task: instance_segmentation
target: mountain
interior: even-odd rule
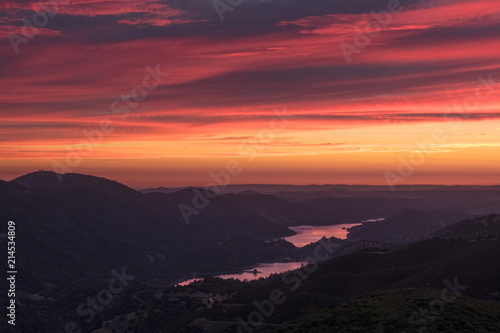
[[[157,188],[148,188],[140,190],[140,192],[147,194],[148,193],[172,193],[180,191],[187,188],[171,188],[163,187],[159,187]]]
[[[500,215],[496,214],[473,219],[468,219],[449,226],[438,231],[433,236],[439,238],[460,239],[471,239],[492,238],[496,238],[500,237]]]
[[[386,217],[397,213],[405,209],[424,206],[406,198],[391,198],[369,197],[363,198],[341,197],[337,198],[325,197],[309,200],[292,201],[286,200],[270,194],[227,194],[226,196],[246,207],[265,216],[268,216],[275,220],[288,226],[305,225],[329,225],[360,222],[361,221],[375,218]]]
[[[500,240],[486,240],[478,242],[466,241],[437,240],[428,240],[386,252],[376,250],[359,252],[322,261],[317,267],[302,268],[293,272],[271,278],[261,284],[257,283],[236,295],[235,303],[251,302],[255,299],[266,299],[273,289],[282,289],[287,299],[309,298],[319,294],[323,306],[362,295],[375,290],[425,287],[441,289],[447,286],[444,280],[452,281],[456,278],[462,284],[468,285],[464,294],[473,297],[488,298],[488,293],[499,291],[500,272],[497,257],[490,255],[500,250]],[[286,302],[278,311],[291,311]]]
[[[496,239],[500,217],[496,215],[459,221],[479,211],[496,209],[497,189],[423,187],[412,191],[410,186],[400,193],[374,194],[372,187],[320,187],[325,197],[286,199],[281,196],[251,192],[258,188],[245,187],[243,193],[217,194],[201,188],[185,188],[173,191],[142,193],[112,180],[81,174],[59,174],[41,171],[22,176],[9,182],[0,181],[0,221],[15,221],[18,280],[19,318],[26,318],[17,328],[26,333],[63,332],[68,321],[77,321],[83,332],[101,333],[126,329],[130,332],[235,332],[263,304],[280,290],[285,301],[274,304],[272,314],[263,317],[263,324],[258,329],[289,329],[283,323],[311,313],[293,324],[298,328],[313,325],[311,329],[339,328],[338,315],[345,314],[348,321],[363,331],[374,329],[369,316],[390,316],[391,302],[398,305],[398,316],[404,316],[413,305],[404,303],[427,304],[435,291],[459,285],[468,287],[460,292],[465,296],[481,299],[498,296],[500,240]],[[259,262],[271,262],[288,258],[293,260],[317,258],[319,253],[322,260],[282,274],[273,274],[270,278],[246,282],[209,278],[189,286],[174,286],[180,281],[193,277],[237,272]],[[362,219],[387,216],[384,221],[369,223],[353,228],[348,240],[326,238],[300,249],[279,238],[293,234],[289,225],[356,222]],[[76,310],[83,304],[108,293],[117,276],[130,278],[125,288],[111,298],[102,311],[92,307],[93,319],[87,322]],[[494,317],[487,303],[465,298],[452,310],[467,322],[470,314]],[[357,307],[366,310],[366,322],[346,315]],[[497,329],[479,320],[471,323],[486,329]],[[469,200],[464,210],[449,204]],[[384,307],[372,313],[363,306],[378,305]],[[302,194],[319,188],[311,185],[296,192]],[[462,321],[455,329],[468,329]],[[484,192],[482,197],[471,199],[479,191]],[[405,326],[385,327],[388,331]],[[445,322],[456,318],[443,316]],[[447,209],[429,209],[441,205]],[[5,278],[0,287],[7,288]],[[290,187],[277,187],[288,192]],[[7,332],[0,321],[0,330]],[[439,195],[445,196],[437,203]]]
[[[227,194],[222,196],[239,203],[239,204],[269,220],[275,221],[275,223],[286,225],[286,226],[301,225],[308,224],[305,222],[315,218],[319,218],[320,212],[314,210],[314,208],[302,203],[288,201],[269,194],[248,193],[246,194]]]
[[[442,332],[446,333],[465,332],[487,333],[500,331],[500,303],[452,295],[449,302],[443,301],[441,291],[433,289],[411,289],[398,289],[373,292],[338,306],[311,313],[267,332],[278,333],[301,333],[306,332],[315,333],[334,332],[339,333],[370,332],[379,333],[402,332]]]
[[[236,269],[252,263],[280,257],[286,249],[280,249],[276,244],[264,242],[263,238],[277,238],[295,233],[284,226],[276,224],[224,197],[213,198],[203,212],[194,218],[192,224],[186,224],[178,208],[181,204],[192,205],[193,193],[187,190],[165,195],[144,194],[111,180],[79,174],[66,174],[62,177],[56,173],[40,171],[22,176],[11,181],[0,183],[0,219],[4,221],[14,220],[16,224],[18,244],[16,249],[19,257],[19,267],[27,290],[34,292],[45,290],[44,283],[48,282],[61,286],[81,285],[82,281],[125,267],[137,272],[138,277],[145,280],[161,277],[165,281],[174,281],[185,275],[200,271],[205,272]],[[222,255],[222,251],[229,251],[229,255]]]
[[[497,332],[500,313],[499,292],[500,271],[496,254],[500,249],[500,241],[492,239],[477,241],[433,239],[400,248],[387,252],[381,252],[376,249],[328,259],[281,274],[275,274],[266,279],[244,282],[210,277],[187,286],[172,286],[164,288],[135,284],[109,307],[106,312],[89,326],[89,332],[102,333],[98,329],[115,318],[126,326],[129,332],[261,332],[268,329],[272,332],[403,332],[427,331],[432,332]],[[60,300],[59,311],[75,317],[69,310],[78,305],[71,296]],[[51,310],[43,306],[39,312],[33,314],[37,319],[50,318],[51,327],[57,327],[60,321],[50,315]]]
[[[317,309],[340,306],[353,299],[380,290],[415,288],[432,288],[440,291],[457,287],[462,294],[469,297],[488,299],[499,292],[500,273],[497,258],[493,254],[500,249],[500,240],[486,240],[481,242],[430,240],[384,253],[375,251],[369,252],[364,251],[323,261],[316,269],[314,265],[269,278],[264,281],[254,283],[242,289],[226,302],[229,309],[225,314],[223,308],[202,314],[207,320],[234,321],[238,316],[246,320],[258,308],[255,304],[262,304],[269,300],[274,290],[281,290],[283,302],[275,305],[271,316],[265,318],[265,326],[280,324]],[[391,311],[391,307],[379,309],[387,315]],[[350,316],[345,319],[344,326],[349,327],[348,322],[354,317]],[[426,301],[421,300],[415,304],[428,305]],[[370,331],[360,328],[359,332]],[[358,332],[356,329],[344,332]],[[236,304],[242,304],[238,307],[232,307]],[[384,319],[390,321],[391,316]],[[401,332],[391,330],[385,332]]]
[[[255,210],[289,226],[302,225],[327,225],[358,222],[369,219],[378,218],[386,218],[406,209],[411,209],[423,211],[442,211],[449,210],[463,212],[462,216],[482,216],[500,211],[500,186],[450,186],[428,185],[405,185],[397,186],[395,191],[391,191],[388,186],[340,185],[309,185],[305,186],[283,185],[228,185],[221,189],[221,194],[231,196],[236,201],[250,209]],[[169,188],[158,188],[142,190],[149,193],[171,193],[177,190]]]
[[[71,281],[77,276],[81,279],[125,266],[134,266],[141,267],[148,254],[165,253],[170,249],[183,245],[179,238],[164,232],[168,229],[177,234],[185,234],[185,226],[177,219],[165,212],[160,211],[141,194],[123,185],[101,178],[72,174],[65,175],[61,183],[55,173],[47,172],[36,172],[13,180],[7,184],[12,189],[7,192],[2,191],[0,202],[0,215],[3,220],[15,220],[17,232],[17,249],[20,269],[25,273],[21,276],[38,283],[34,287],[37,291],[43,282],[61,283]],[[158,237],[166,247],[151,246]]]
[[[361,240],[369,240],[378,241],[390,244],[406,244],[422,240],[427,238],[440,229],[454,223],[456,223],[466,218],[470,215],[458,210],[454,210],[450,209],[444,210],[426,211],[410,209],[406,209],[398,213],[389,217],[382,221],[376,223],[366,222],[359,226],[350,227],[348,237],[352,241]]]
[[[274,238],[293,235],[296,234],[286,226],[275,219],[250,205],[242,205],[239,195],[220,195],[198,188],[189,188],[177,192],[169,193],[151,193],[144,195],[164,208],[166,211],[179,212],[179,205],[183,204],[195,209],[199,213],[193,213],[189,218],[188,225],[198,232],[208,235],[215,232],[214,236],[219,237],[218,241],[222,241],[229,238],[244,235],[259,238]],[[195,197],[200,199],[200,193],[207,199],[207,206],[200,209],[196,209]],[[272,197],[277,200],[281,200],[274,197]]]

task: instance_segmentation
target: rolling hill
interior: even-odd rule
[[[0,219],[4,221],[15,220],[17,231],[19,265],[27,290],[36,291],[43,290],[44,282],[80,285],[82,281],[126,266],[138,272],[141,279],[151,279],[160,276],[167,281],[198,271],[213,271],[228,270],[261,260],[271,260],[283,254],[275,245],[264,242],[263,238],[284,236],[294,234],[285,226],[274,223],[232,201],[228,198],[219,197],[214,199],[202,214],[189,225],[185,223],[178,209],[179,204],[192,202],[191,193],[182,191],[157,197],[153,194],[143,194],[117,182],[97,177],[75,174],[66,174],[61,183],[55,173],[42,171],[25,175],[8,182],[0,182]],[[230,256],[212,255],[224,250],[230,249]],[[153,265],[151,258],[158,258]]]

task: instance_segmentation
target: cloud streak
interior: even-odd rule
[[[404,11],[392,15],[391,21],[348,66],[339,46],[342,42],[352,42],[358,27],[371,21],[372,13],[388,8],[386,0],[363,0],[347,1],[315,0],[245,1],[221,22],[210,1],[184,0],[141,0],[124,2],[115,0],[72,0],[60,4],[57,14],[26,44],[21,44],[19,53],[14,53],[7,37],[10,33],[23,35],[23,17],[31,17],[42,10],[38,1],[19,1],[4,3],[0,8],[0,140],[9,144],[1,150],[3,160],[23,158],[36,164],[42,155],[57,157],[70,145],[79,144],[84,129],[93,128],[104,118],[113,119],[116,129],[94,154],[100,158],[142,158],[146,155],[229,156],[237,149],[236,144],[249,138],[268,123],[273,109],[285,106],[295,117],[288,131],[287,140],[278,140],[272,150],[278,155],[309,155],[311,146],[322,152],[336,142],[353,142],[361,160],[373,140],[376,145],[390,147],[391,138],[414,140],[427,128],[457,121],[444,115],[476,91],[479,76],[492,75],[495,81],[490,85],[491,93],[467,118],[462,119],[463,127],[453,131],[453,144],[479,149],[483,137],[470,134],[484,132],[494,143],[500,112],[500,69],[498,36],[500,32],[500,2],[491,0],[400,1]],[[125,120],[111,112],[111,103],[143,80],[145,66],[157,63],[172,74]],[[192,137],[206,138],[206,145],[193,142]]]

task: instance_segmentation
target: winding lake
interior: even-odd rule
[[[298,247],[302,247],[319,240],[324,237],[335,237],[339,239],[346,239],[348,233],[347,229],[351,227],[360,225],[365,222],[375,222],[383,220],[383,218],[376,218],[363,221],[357,223],[341,224],[325,226],[317,226],[305,225],[290,227],[289,228],[298,233],[297,234],[289,237],[283,238],[287,241],[292,243]]]
[[[273,263],[264,263],[258,264],[250,270],[246,270],[240,273],[234,274],[226,274],[216,276],[218,277],[226,279],[232,278],[237,279],[241,281],[246,280],[255,280],[261,278],[266,278],[275,273],[280,273],[299,268],[307,262],[275,262]],[[189,284],[193,282],[203,280],[202,278],[193,278],[182,282],[177,285],[184,286]],[[255,274],[253,271],[255,268],[257,271]]]
[[[375,222],[383,220],[383,218],[377,218],[364,221],[357,223],[341,224],[326,226],[312,226],[306,225],[291,227],[289,228],[298,233],[297,234],[289,237],[283,238],[284,239],[298,247],[302,247],[319,240],[324,237],[335,237],[341,239],[346,239],[348,233],[347,228],[360,225],[364,222]],[[272,263],[264,263],[258,264],[250,270],[246,270],[238,274],[227,274],[219,275],[216,277],[227,278],[234,278],[242,281],[245,280],[255,280],[262,277],[265,278],[274,273],[281,273],[289,270],[293,270],[301,267],[301,266],[307,262],[276,262]],[[202,278],[193,278],[179,283],[180,286],[184,286],[196,281],[202,280]],[[252,272],[256,269],[257,273]]]
[[[293,227],[288,227],[298,234],[289,237],[283,238],[287,241],[293,244],[298,247],[302,247],[319,240],[324,237],[335,237],[341,239],[346,239],[348,233],[347,228],[359,225],[362,223],[356,223],[352,224],[342,224],[327,226],[313,226],[305,225]]]

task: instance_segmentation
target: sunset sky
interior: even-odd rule
[[[211,180],[209,173],[225,170],[227,162],[236,160],[243,170],[230,183],[319,184],[387,184],[387,177],[402,184],[500,184],[500,1],[496,0],[340,0],[223,0],[214,3],[210,0],[79,0],[43,1],[18,0],[0,4],[0,179],[7,180],[40,169],[90,174],[114,179],[133,187],[203,185]]]

